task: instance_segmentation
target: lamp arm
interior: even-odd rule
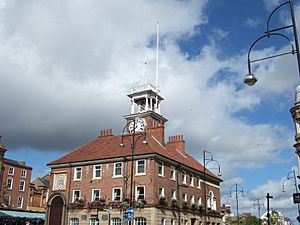
[[[291,2],[287,1],[283,3],[282,4],[275,8],[269,16],[268,20],[267,21],[267,29],[265,33],[270,34],[270,32],[279,30],[287,28],[287,27],[279,28],[280,29],[275,29],[271,31],[269,29],[269,23],[272,16],[275,12],[276,11],[283,6]],[[293,27],[291,26],[293,25],[289,26],[288,27]]]

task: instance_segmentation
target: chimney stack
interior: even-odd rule
[[[180,135],[170,136],[167,144],[176,148],[183,154],[186,154],[185,147],[185,142],[182,134]]]

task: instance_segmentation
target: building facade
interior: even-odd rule
[[[30,183],[32,168],[26,165],[24,161],[20,162],[5,158],[4,157],[3,162],[2,180],[1,195],[1,201],[2,207],[10,208],[14,209],[27,210]]]
[[[46,204],[46,203],[48,199],[48,192],[49,188],[50,174],[49,176],[48,174],[41,178],[39,178],[39,177],[30,183],[30,188],[28,205],[27,209],[31,211],[34,211],[45,212]]]
[[[128,96],[131,100],[131,113],[125,116],[126,122],[122,135],[113,135],[111,129],[101,131],[99,136],[68,154],[48,164],[51,169],[49,192],[49,199],[46,212],[46,224],[51,225],[69,224],[74,225],[87,225],[106,224],[117,225],[126,223],[132,219],[136,225],[157,224],[188,225],[212,224],[217,225],[221,224],[220,205],[220,185],[221,179],[206,168],[186,152],[183,135],[170,136],[165,142],[165,124],[167,120],[160,113],[160,104],[163,99],[158,88],[146,83],[140,87],[133,89]],[[134,208],[134,214],[128,208]]]

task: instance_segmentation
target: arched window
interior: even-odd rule
[[[146,222],[146,218],[142,217],[138,217],[134,219],[134,225],[146,225],[147,223]]]
[[[122,223],[121,219],[119,218],[112,218],[111,220],[111,224],[114,225],[121,225]]]
[[[215,197],[213,192],[211,191],[210,191],[207,199],[207,203],[208,207],[209,207],[213,210],[216,210],[216,197]]]
[[[71,218],[70,221],[70,225],[79,225],[79,219],[77,218]]]

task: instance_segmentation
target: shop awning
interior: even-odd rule
[[[26,212],[22,211],[6,210],[0,210],[0,217],[15,217],[22,218],[39,219],[45,219],[45,213]]]

